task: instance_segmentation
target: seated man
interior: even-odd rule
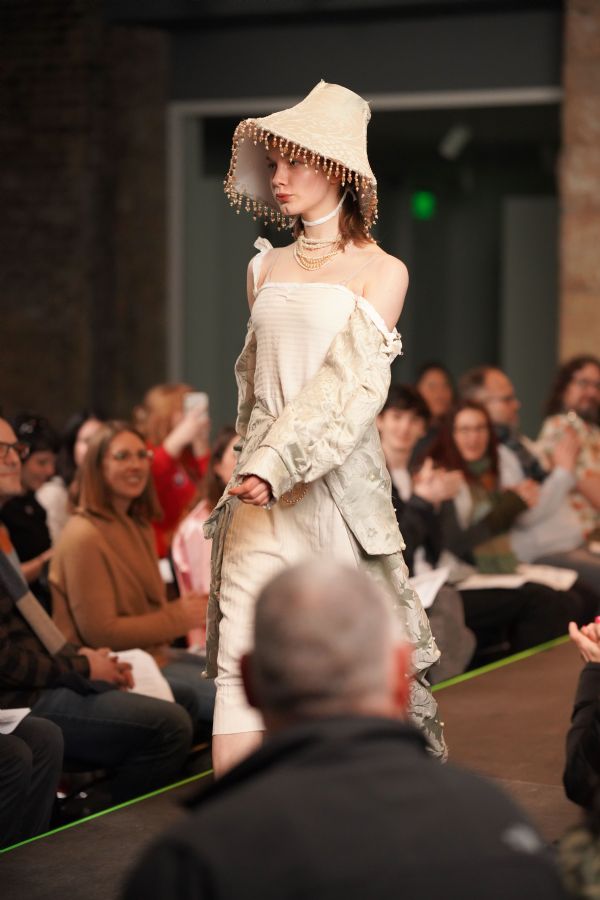
[[[574,429],[581,444],[575,468],[576,483],[570,495],[571,505],[579,517],[585,538],[600,539],[600,359],[592,356],[580,356],[572,359],[561,366],[557,374],[546,411],[547,417],[543,423],[538,442],[541,451],[551,457],[557,444],[569,429]]]
[[[520,518],[512,535],[512,544],[519,559],[526,562],[536,562],[575,569],[590,589],[595,587],[600,597],[600,557],[590,552],[586,545],[583,525],[579,516],[570,503],[570,495],[577,482],[575,471],[582,448],[580,440],[572,427],[565,428],[561,438],[554,443],[549,461],[552,465],[551,472],[545,469],[532,451],[530,442],[519,433],[519,412],[520,404],[511,381],[501,370],[491,366],[480,366],[465,373],[460,380],[459,388],[462,399],[475,401],[482,404],[491,418],[500,446],[500,476],[503,487],[511,487],[527,478],[542,484],[535,506]]]
[[[18,606],[8,589],[12,578],[22,582],[8,560],[19,566],[7,533],[0,524],[0,684],[0,708],[30,707],[34,715],[52,720],[62,729],[66,757],[89,764],[90,768],[111,768],[116,772],[111,787],[112,800],[116,803],[177,779],[191,745],[192,725],[189,715],[179,705],[125,692],[131,681],[130,667],[110,655],[109,649],[95,650],[70,646],[31,594],[27,595],[27,606]],[[0,418],[0,504],[21,491],[19,446],[9,423]]]
[[[61,731],[54,723],[28,715],[10,734],[0,734],[0,849],[44,833],[48,827],[63,760],[63,741]]]
[[[14,418],[14,426],[17,439],[24,447],[21,469],[21,493],[4,502],[0,511],[0,519],[8,530],[12,544],[19,558],[22,573],[34,594],[47,611],[51,611],[50,589],[47,578],[49,561],[52,554],[50,533],[48,528],[46,511],[36,498],[36,493],[54,473],[59,440],[57,435],[45,419],[36,415],[22,414]]]
[[[306,897],[351,900],[355,898],[441,897],[457,900],[552,898],[564,897],[549,854],[524,816],[504,794],[481,778],[439,763],[427,754],[425,738],[406,721],[410,681],[410,652],[399,631],[388,600],[374,580],[360,570],[317,560],[283,572],[262,590],[256,610],[254,651],[241,662],[247,697],[262,712],[268,737],[263,746],[213,785],[193,803],[191,817],[174,828],[148,850],[124,890],[126,899],[259,897],[264,900]]]

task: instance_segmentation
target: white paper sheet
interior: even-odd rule
[[[574,584],[577,579],[578,575],[577,571],[568,568],[540,565],[522,564],[518,566],[518,572],[525,576],[526,581],[543,584],[556,590],[563,591],[569,590]]]
[[[458,590],[502,589],[509,589],[521,587],[526,581],[525,577],[519,574],[489,574],[475,573],[455,585]]]
[[[415,576],[409,579],[409,583],[418,594],[424,609],[427,609],[431,607],[441,587],[447,581],[450,569],[447,567],[440,567]]]
[[[20,723],[30,712],[30,708],[16,708],[12,709],[0,709],[0,734],[10,734],[17,728]]]
[[[459,590],[500,589],[506,589],[519,588],[527,582],[542,584],[555,590],[565,591],[570,589],[577,579],[578,573],[574,570],[550,566],[520,564],[515,573],[507,574],[486,574],[476,573],[461,581],[456,586]]]
[[[149,653],[138,648],[126,651],[119,651],[116,655],[120,661],[129,663],[132,667],[134,686],[130,691],[158,699],[174,702],[174,698],[171,688],[154,659]]]

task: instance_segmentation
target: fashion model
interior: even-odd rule
[[[236,129],[225,190],[233,207],[292,230],[294,242],[276,250],[263,238],[254,244],[260,251],[249,263],[247,284],[250,318],[245,346],[235,366],[239,395],[237,430],[242,440],[235,473],[206,525],[206,535],[213,538],[207,645],[209,675],[216,675],[217,693],[214,722],[213,765],[219,776],[259,744],[263,725],[259,715],[244,699],[239,660],[251,648],[255,598],[263,585],[283,568],[319,554],[368,569],[386,587],[408,640],[413,644],[412,716],[424,731],[435,754],[445,756],[442,727],[424,675],[439,656],[417,594],[409,587],[402,552],[404,546],[391,502],[390,482],[374,420],[387,398],[392,360],[402,351],[396,327],[409,281],[405,265],[379,248],[369,233],[377,216],[377,183],[367,159],[366,134],[371,110],[361,97],[342,86],[320,82],[299,105],[263,118],[243,120]]]

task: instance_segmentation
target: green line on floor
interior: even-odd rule
[[[214,771],[210,769],[203,772],[162,788],[98,812],[68,824],[59,827],[45,833],[23,841],[0,850],[0,855],[39,840],[83,824],[113,812],[136,804],[140,802],[172,790],[192,783],[204,778],[209,775]]]
[[[488,664],[479,668],[453,677],[437,684],[432,687],[432,692],[456,685],[503,667],[533,656],[539,653],[568,642],[570,639],[568,635],[565,635],[527,649],[515,654]]]

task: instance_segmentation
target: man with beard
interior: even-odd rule
[[[562,365],[557,374],[551,393],[546,412],[547,416],[543,424],[539,439],[540,449],[549,456],[569,428],[575,431],[580,442],[580,449],[575,467],[576,483],[569,496],[572,507],[579,516],[586,539],[600,539],[600,359],[590,355],[574,357]]]

